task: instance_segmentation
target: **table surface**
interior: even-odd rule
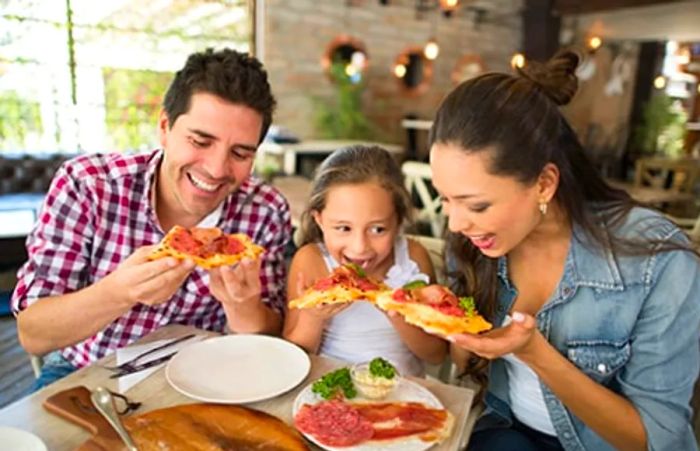
[[[42,404],[47,397],[60,391],[80,385],[93,389],[101,385],[113,391],[117,391],[117,380],[107,378],[111,373],[102,366],[114,364],[115,355],[111,354],[92,365],[82,369],[0,410],[0,424],[15,427],[32,432],[43,440],[50,451],[72,450],[89,438],[88,433],[77,426],[44,410]],[[459,450],[471,432],[471,421],[467,422],[474,395],[472,390],[442,383],[434,380],[412,378],[418,383],[431,391],[455,417],[455,425],[452,435],[444,442],[430,451]],[[130,400],[144,403],[138,412],[145,412],[159,408],[197,402],[180,394],[169,385],[165,377],[165,369],[161,368],[125,393]],[[310,373],[301,384],[287,393],[268,400],[247,404],[248,407],[264,411],[278,417],[287,423],[292,425],[292,404],[298,393],[312,381],[329,371],[343,365],[341,362],[317,356],[310,356],[312,364]],[[188,326],[172,325],[158,330],[138,341],[139,343],[180,336],[194,331],[207,336],[216,336],[217,334],[192,328]],[[311,449],[320,449],[311,444]]]

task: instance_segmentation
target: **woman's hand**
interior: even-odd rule
[[[240,306],[246,304],[256,303],[260,301],[261,293],[260,273],[261,263],[260,259],[255,260],[245,259],[238,264],[232,267],[227,266],[210,269],[210,291],[215,298],[225,305],[235,305]]]
[[[494,329],[488,332],[479,335],[469,334],[452,335],[447,337],[455,346],[474,353],[484,358],[495,359],[507,354],[512,353],[519,357],[526,356],[534,351],[535,337],[539,335],[535,319],[530,315],[519,312],[513,312],[511,323],[506,326]]]

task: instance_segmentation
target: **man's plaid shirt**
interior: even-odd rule
[[[11,301],[15,314],[40,298],[67,294],[91,285],[111,272],[138,247],[158,243],[164,235],[151,204],[149,193],[163,153],[158,150],[148,154],[125,156],[117,154],[80,156],[63,165],[53,180],[36,224],[27,240],[28,262],[18,271],[18,282]],[[210,295],[208,272],[197,268],[168,302],[152,306],[138,304],[94,336],[62,350],[61,354],[71,363],[80,369],[115,349],[126,345],[162,326],[173,323],[189,325],[204,329],[222,331],[226,323],[225,313],[220,303]],[[286,304],[285,290],[286,270],[284,258],[284,249],[291,236],[290,213],[287,201],[279,192],[251,176],[239,189],[225,200],[218,226],[227,233],[245,233],[266,249],[261,270],[262,300],[282,313]],[[94,302],[110,302],[110,299],[94,299]]]

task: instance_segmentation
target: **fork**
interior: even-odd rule
[[[177,344],[187,340],[196,336],[194,333],[180,337],[144,352],[138,355],[132,359],[122,364],[114,366],[104,366],[105,369],[120,373],[128,373],[138,371],[139,365],[135,365],[138,361],[147,356],[155,353],[166,348]]]

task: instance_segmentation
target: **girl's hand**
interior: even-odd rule
[[[330,304],[318,306],[308,309],[303,310],[310,315],[316,318],[325,322],[337,314],[349,307],[352,303],[343,303],[339,304]]]
[[[316,319],[324,322],[348,307],[351,303],[344,303],[340,304],[334,304],[322,305],[302,310],[303,314],[308,315]],[[305,293],[308,288],[314,284],[307,284],[302,273],[300,272],[297,278],[297,293],[301,294]]]
[[[512,316],[512,322],[507,326],[494,329],[488,332],[479,335],[469,334],[452,335],[447,337],[455,346],[474,353],[484,358],[495,359],[507,354],[512,353],[519,357],[526,355],[533,350],[534,338],[539,334],[534,317],[520,312],[514,312]]]
[[[244,259],[238,264],[232,267],[224,266],[226,267],[212,268],[210,271],[210,290],[213,296],[222,303],[229,305],[235,304],[240,305],[260,302],[261,290],[260,275],[261,259],[256,260]]]

